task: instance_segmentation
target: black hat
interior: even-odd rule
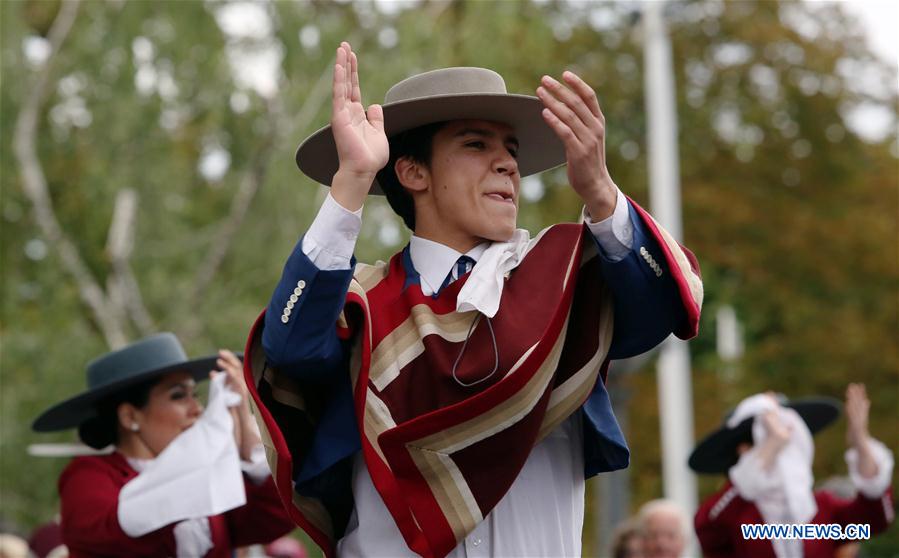
[[[725,418],[722,425],[699,442],[691,454],[688,463],[691,469],[699,473],[707,473],[712,474],[725,473],[738,462],[737,446],[743,442],[752,442],[752,425],[755,417],[749,417],[732,428],[727,426],[728,419],[733,413],[732,409]],[[813,435],[838,419],[842,406],[839,400],[826,397],[815,397],[789,401],[780,401],[782,406],[795,410],[806,424]]]
[[[120,349],[101,356],[90,362],[87,367],[87,391],[55,405],[40,415],[32,425],[33,431],[48,432],[77,427],[86,420],[96,416],[96,404],[105,398],[119,391],[144,381],[176,371],[189,373],[195,380],[208,379],[208,373],[216,367],[216,355],[189,360],[180,342],[174,334],[166,332],[151,336]]]

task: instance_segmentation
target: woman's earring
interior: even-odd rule
[[[135,422],[130,425],[130,430],[133,432],[137,432],[140,430],[139,425]]]

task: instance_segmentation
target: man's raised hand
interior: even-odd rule
[[[868,435],[868,420],[870,408],[870,401],[867,396],[865,385],[858,383],[850,383],[846,391],[846,401],[845,410],[847,417],[847,440],[850,445],[857,448],[867,441]]]
[[[353,212],[361,207],[376,173],[387,164],[389,153],[389,146],[384,130],[383,112],[380,105],[374,104],[366,111],[362,104],[356,56],[348,42],[342,42],[337,51],[333,80],[331,125],[339,160],[339,168],[332,181],[332,195],[339,204]]]
[[[850,383],[846,391],[846,401],[845,410],[847,417],[847,440],[850,446],[856,450],[858,458],[857,469],[861,476],[867,478],[872,478],[877,475],[879,467],[875,457],[868,428],[870,405],[870,401],[867,396],[865,385],[860,383]]]
[[[607,169],[605,154],[605,118],[601,110],[594,90],[573,72],[567,71],[562,74],[563,84],[549,76],[543,76],[537,95],[544,105],[543,118],[565,146],[569,183],[583,200],[594,222],[601,220],[612,214],[617,201],[617,189]]]

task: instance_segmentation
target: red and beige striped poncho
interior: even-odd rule
[[[363,455],[373,482],[410,548],[421,556],[445,556],[492,510],[514,481],[533,447],[585,402],[599,378],[604,381],[613,320],[611,295],[604,285],[594,242],[583,225],[561,224],[544,230],[517,268],[506,278],[499,310],[490,323],[476,311],[456,312],[456,297],[465,277],[448,286],[439,298],[423,295],[417,284],[409,281],[401,252],[386,263],[357,266],[337,325],[339,337],[352,342],[350,373]],[[263,317],[259,318],[247,346],[246,369],[275,480],[294,520],[331,556],[336,539],[329,510],[321,501],[297,494],[292,488],[294,464],[304,456],[291,454],[292,438],[309,435],[307,421],[277,420],[269,410],[273,399],[303,414],[312,403],[299,384],[266,367],[260,342]],[[689,317],[678,337],[692,337],[697,331],[702,288],[695,259],[638,207],[642,218],[661,246]],[[498,370],[485,381],[464,387],[490,374],[497,358]]]

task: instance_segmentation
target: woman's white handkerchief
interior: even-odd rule
[[[207,408],[198,421],[173,441],[133,479],[122,488],[119,496],[118,519],[123,531],[130,536],[138,537],[172,523],[186,519],[203,518],[221,513],[245,505],[246,498],[239,456],[233,436],[233,421],[227,406],[228,390],[225,385],[225,374],[212,377]]]

